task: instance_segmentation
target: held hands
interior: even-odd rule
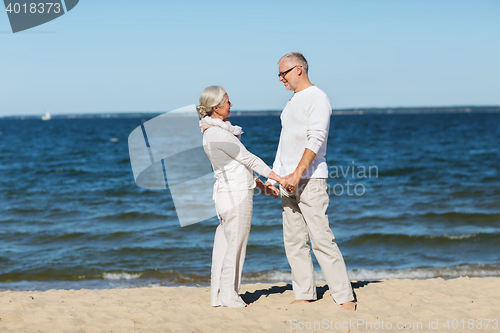
[[[298,184],[301,178],[301,175],[296,172],[293,173],[283,178],[284,179],[284,183],[280,182],[281,186],[285,189],[290,193],[294,191]]]
[[[272,197],[276,198],[280,195],[280,190],[274,186],[268,181],[264,186],[265,186],[265,190],[263,190],[264,194],[268,194],[274,196]],[[271,172],[271,174],[267,178],[272,179],[278,182],[282,185],[286,183],[286,177],[281,177],[276,174],[277,173]]]
[[[270,182],[266,182],[266,184],[264,184],[261,180],[257,178],[256,181],[256,186],[266,195],[270,195],[276,198],[279,196],[280,192],[276,187],[272,186]]]
[[[273,172],[267,177],[274,180],[280,183],[280,184],[286,191],[290,193],[294,191],[301,179],[301,174],[296,170],[295,172],[284,177],[279,176]],[[262,189],[263,193],[267,195],[271,195],[275,198],[279,197],[279,190],[268,181],[264,184],[264,188]]]
[[[279,196],[280,192],[280,190],[278,189],[269,182],[266,182],[266,184],[264,184],[264,190],[261,191],[266,195],[270,195],[276,198]]]

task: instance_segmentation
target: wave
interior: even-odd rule
[[[477,231],[481,232],[484,227],[500,228],[500,214],[494,206],[495,211],[487,213],[485,212],[454,212],[450,211],[438,212],[429,211],[425,212],[408,211],[404,212],[372,209],[368,208],[364,211],[359,210],[347,212],[347,218],[350,226],[358,226],[364,230],[367,226],[374,227],[385,228],[390,225],[405,226],[410,227],[417,232],[422,230],[431,229],[437,229],[441,232],[463,227],[471,231]],[[333,226],[337,223],[344,223],[343,217],[330,214],[331,224]]]
[[[102,274],[102,278],[105,280],[131,280],[140,278],[142,274],[140,273],[134,274],[122,272],[120,273],[104,273]]]
[[[52,289],[100,289],[137,287],[195,285],[203,284],[209,285],[211,276],[192,273],[184,273],[176,271],[162,272],[155,270],[141,272],[131,272],[119,271],[96,274],[76,276],[72,279],[62,280],[58,279],[29,281],[24,279],[19,280],[11,279],[0,282],[0,290],[37,290],[42,291]],[[500,276],[500,265],[461,265],[452,267],[421,267],[402,269],[357,269],[349,270],[348,274],[353,283],[361,281],[374,281],[388,279],[418,279],[472,277],[485,277]],[[292,278],[290,271],[273,270],[259,272],[245,273],[242,277],[242,283],[267,283],[282,282],[291,283]],[[324,281],[324,277],[321,271],[315,271],[316,281]]]
[[[372,244],[376,243],[378,245],[382,244],[389,245],[394,245],[400,247],[410,246],[418,244],[420,246],[429,246],[448,245],[453,242],[467,240],[472,240],[476,242],[490,243],[494,245],[498,243],[499,233],[495,232],[491,233],[477,232],[475,233],[453,234],[431,235],[418,235],[401,234],[397,233],[393,234],[376,233],[364,234],[351,238],[348,242],[349,246],[358,246]]]
[[[79,173],[89,173],[91,172],[82,169],[76,168],[55,168],[57,169],[53,169],[49,170],[49,172],[62,173],[70,173],[74,174]]]
[[[423,267],[403,269],[387,269],[383,270],[357,269],[349,271],[348,274],[352,280],[368,280],[391,279],[411,279],[444,278],[455,278],[464,276],[473,277],[483,277],[500,276],[500,265],[460,265],[462,266],[446,267]]]
[[[475,222],[500,222],[500,213],[481,213],[451,212],[435,213],[437,212],[427,212],[429,213],[422,214],[417,216],[430,219],[436,219],[434,218],[449,220],[472,220]]]
[[[378,176],[379,178],[384,177],[394,177],[412,175],[420,175],[426,173],[431,173],[429,170],[424,167],[418,167],[411,166],[407,167],[397,168],[387,170],[383,170],[379,172]]]
[[[135,221],[156,220],[163,220],[168,218],[172,218],[172,216],[160,214],[152,212],[144,213],[145,212],[132,211],[132,212],[112,214],[97,217],[97,220],[104,221],[112,220],[117,221]]]
[[[483,277],[500,276],[500,265],[462,265],[451,267],[422,267],[403,269],[355,269],[347,271],[351,281],[369,281],[385,279],[418,279],[441,278],[454,278],[466,276],[471,277]],[[287,271],[272,270],[263,272],[244,274],[242,280],[244,282],[283,282],[291,281],[291,273]],[[320,271],[315,271],[315,278],[318,280],[324,280],[324,274]]]

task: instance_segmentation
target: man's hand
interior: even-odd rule
[[[285,177],[285,181],[284,182],[282,185],[289,193],[293,192],[297,186],[301,178],[301,176],[297,171]]]
[[[269,182],[266,182],[265,185],[263,192],[266,195],[270,195],[276,198],[280,195],[280,190],[274,186]]]
[[[298,185],[301,179],[303,174],[307,169],[310,165],[314,159],[316,155],[312,150],[306,148],[302,157],[298,165],[293,173],[285,177],[285,181],[281,185],[290,193],[294,191]]]

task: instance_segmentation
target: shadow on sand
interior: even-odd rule
[[[254,303],[263,296],[267,297],[273,294],[282,294],[287,291],[292,290],[292,284],[288,284],[285,286],[274,286],[270,288],[257,290],[253,292],[247,292],[241,295],[242,299],[248,304]],[[382,281],[374,280],[376,281],[361,281],[350,283],[353,289],[355,301],[357,301],[356,293],[356,289],[362,288],[371,283],[378,283]],[[329,289],[327,284],[317,287],[317,300],[322,299]]]

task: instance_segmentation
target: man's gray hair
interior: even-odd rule
[[[307,61],[304,56],[300,53],[296,52],[290,52],[281,57],[278,63],[278,64],[283,60],[290,64],[295,63],[301,66],[305,71],[307,75],[308,72],[308,65]]]

